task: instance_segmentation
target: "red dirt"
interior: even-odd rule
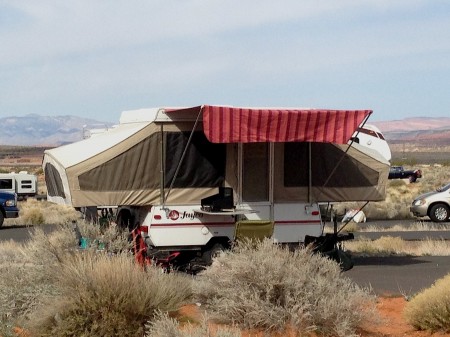
[[[364,330],[358,332],[361,337],[450,337],[450,333],[438,332],[432,333],[428,331],[416,331],[411,325],[407,324],[403,317],[403,312],[406,302],[404,298],[400,297],[379,297],[377,304],[377,309],[380,315],[382,321],[378,324],[368,325]],[[200,322],[202,319],[201,309],[194,304],[190,304],[183,307],[173,315],[182,321]],[[286,332],[272,334],[272,337],[319,337],[314,334],[301,334],[289,328]],[[268,335],[263,332],[246,331],[242,333],[242,337],[264,337]],[[20,328],[16,328],[14,332],[20,337],[29,337],[28,333]],[[210,329],[214,331],[214,324],[212,324]]]
[[[403,317],[403,312],[406,302],[403,297],[379,297],[377,303],[377,309],[380,315],[381,321],[379,324],[375,325],[375,324],[365,327],[364,331],[359,331],[360,337],[450,337],[450,333],[438,332],[432,333],[428,331],[416,331],[412,326],[407,323]],[[177,316],[186,318],[197,322],[201,321],[201,313],[199,309],[196,305],[187,305],[180,310]],[[287,333],[281,334],[274,334],[273,337],[301,337],[315,337],[315,335],[302,335],[298,334],[294,331],[288,331]],[[264,333],[252,332],[246,332],[242,333],[242,337],[261,337],[265,336]]]
[[[365,332],[361,332],[361,337],[406,337],[404,336],[413,337],[450,337],[450,333],[446,333],[440,332],[432,333],[428,331],[416,331],[412,326],[407,323],[403,317],[403,310],[406,304],[406,300],[402,297],[396,297],[392,298],[386,297],[380,297],[377,304],[377,308],[381,318],[383,321],[378,326],[369,326]]]

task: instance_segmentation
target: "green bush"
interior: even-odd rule
[[[267,331],[283,331],[287,326],[302,331],[315,331],[324,336],[354,336],[355,328],[364,321],[373,318],[374,308],[373,299],[369,294],[341,274],[339,267],[335,262],[304,249],[292,251],[274,244],[269,239],[260,243],[241,243],[231,251],[225,252],[215,260],[212,266],[200,274],[194,286],[194,292],[199,302],[203,304],[213,318],[227,324],[234,323],[245,329],[261,329]]]
[[[406,319],[411,325],[420,330],[425,330],[438,331],[436,330],[450,331],[450,274],[436,281],[436,283],[429,288],[424,290],[412,298],[407,304],[404,311],[404,315]]]

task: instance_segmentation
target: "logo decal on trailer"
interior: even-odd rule
[[[178,219],[179,217],[179,212],[175,210],[171,210],[169,213],[168,217],[172,220],[174,220],[174,221]]]

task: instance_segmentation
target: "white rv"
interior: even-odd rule
[[[346,143],[371,114],[371,110],[354,110],[350,111],[279,108],[241,108],[205,105],[191,108],[171,108],[145,109],[123,112],[117,127],[76,143],[45,151],[43,165],[48,193],[47,200],[80,208],[118,206],[118,223],[139,233],[145,256],[161,260],[173,258],[189,261],[196,259],[208,262],[217,249],[221,249],[241,235],[271,236],[276,243],[302,244],[307,236],[321,236],[323,228],[318,202],[359,201],[376,201],[384,199],[390,163],[377,152],[354,142],[351,147]]]
[[[9,173],[0,173],[0,191],[7,191],[16,193],[19,199],[25,199],[28,197],[32,197],[36,195],[38,191],[37,180],[37,176],[29,173],[25,171],[21,171],[18,173],[13,172]]]

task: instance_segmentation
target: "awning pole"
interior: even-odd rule
[[[164,205],[165,204],[164,191],[164,174],[165,168],[164,170],[165,164],[165,158],[164,141],[163,124],[161,124],[160,131],[160,159],[160,204]]]
[[[311,142],[309,142],[308,145],[308,173],[309,171],[308,178],[308,203],[312,204],[312,162],[311,164],[312,156],[312,149]]]
[[[331,178],[334,174],[341,163],[345,157],[345,156],[349,150],[352,145],[354,141],[354,137],[352,137],[351,140],[350,144],[348,144],[347,148],[338,161],[322,186],[322,189],[327,185]],[[369,117],[370,116],[366,116],[366,117],[363,122],[362,121],[361,127],[364,126],[364,125]],[[357,135],[359,132],[360,131],[357,131]],[[320,194],[323,194],[323,190],[322,193]]]
[[[165,204],[173,187],[175,181],[177,177],[183,161],[187,152],[187,150],[190,144],[195,130],[198,124],[199,119],[202,112],[202,108],[200,108],[200,110],[195,122],[192,130],[189,137],[186,145],[183,151],[182,155],[178,164],[167,193],[164,199],[163,208],[165,208]]]

